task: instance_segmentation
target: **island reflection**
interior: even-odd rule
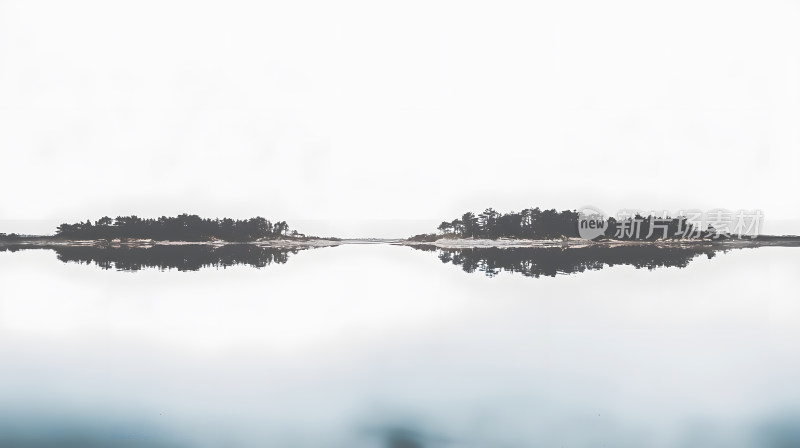
[[[704,255],[710,259],[722,248],[709,246],[667,247],[651,245],[570,247],[510,247],[440,248],[430,245],[412,245],[414,249],[438,253],[439,259],[446,264],[450,263],[461,267],[464,272],[471,273],[481,272],[490,277],[494,277],[503,271],[536,278],[543,276],[554,277],[559,274],[574,274],[619,265],[632,265],[638,269],[645,268],[649,270],[664,267],[673,267],[684,268],[695,258]]]
[[[236,265],[245,265],[257,268],[262,268],[274,264],[285,264],[290,256],[310,247],[273,247],[255,244],[230,244],[220,245],[198,244],[180,244],[174,245],[131,246],[56,245],[36,246],[25,245],[13,246],[0,246],[0,251],[9,251],[41,249],[48,249],[56,252],[58,260],[66,263],[93,264],[103,269],[114,269],[122,271],[137,271],[147,268],[155,268],[161,270],[195,271],[205,268],[223,268]]]

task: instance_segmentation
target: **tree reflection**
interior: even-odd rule
[[[181,245],[127,246],[114,246],[110,247],[54,245],[44,246],[0,246],[0,251],[8,250],[13,251],[39,248],[54,250],[59,260],[66,263],[72,262],[84,264],[94,264],[103,269],[113,269],[125,271],[137,271],[147,268],[155,268],[163,270],[174,269],[181,271],[195,271],[203,268],[245,265],[261,268],[274,264],[285,264],[291,254],[295,254],[308,247],[279,248],[252,244],[228,244],[219,246],[198,244],[183,244]]]
[[[618,265],[632,265],[638,269],[645,268],[651,270],[661,267],[686,267],[692,259],[702,255],[712,258],[719,249],[708,246],[694,247],[668,247],[649,245],[621,246],[593,246],[573,248],[550,247],[546,248],[499,248],[493,247],[453,249],[442,249],[429,245],[414,245],[414,249],[437,252],[440,260],[445,264],[449,263],[459,266],[467,273],[481,272],[490,277],[496,276],[502,271],[520,273],[525,276],[537,278],[541,276],[553,277],[559,274],[571,274]]]

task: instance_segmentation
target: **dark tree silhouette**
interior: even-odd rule
[[[437,228],[440,236],[454,236],[464,238],[510,238],[551,239],[574,238],[579,237],[580,214],[574,210],[566,210],[559,212],[555,209],[543,210],[537,207],[504,214],[490,208],[477,215],[471,212],[464,213],[460,219],[455,219],[449,222],[443,221]],[[605,233],[600,238],[620,240],[649,240],[682,238],[687,239],[725,239],[731,236],[716,232],[713,228],[699,229],[688,221],[686,217],[669,218],[636,215],[619,221],[611,216],[606,221]],[[413,240],[425,240],[436,239],[435,234],[413,236]]]
[[[234,242],[243,242],[277,238],[281,236],[289,235],[290,231],[288,224],[284,221],[274,223],[262,217],[257,217],[244,220],[202,218],[196,215],[182,214],[176,217],[162,217],[155,219],[143,219],[136,216],[119,216],[114,219],[106,216],[99,219],[93,224],[89,221],[72,224],[65,223],[58,226],[56,234],[60,237],[71,239],[145,239],[197,242],[217,239]],[[301,237],[295,231],[292,236]]]

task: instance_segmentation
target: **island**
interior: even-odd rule
[[[711,259],[718,252],[767,246],[800,247],[800,236],[737,235],[724,228],[700,227],[685,217],[663,218],[635,215],[625,219],[602,218],[568,210],[560,212],[535,208],[504,214],[490,208],[479,214],[468,212],[458,218],[440,223],[437,233],[420,234],[406,239],[342,238],[309,236],[290,228],[285,220],[274,221],[261,217],[245,219],[217,218],[212,219],[184,213],[175,217],[143,218],[131,215],[58,225],[54,235],[32,235],[0,234],[0,252],[40,249],[50,249],[65,263],[95,264],[104,269],[135,271],[147,268],[188,271],[243,265],[258,267],[286,263],[289,257],[308,249],[354,244],[375,244],[399,246],[435,253],[443,263],[457,265],[467,272],[483,272],[491,277],[502,271],[517,272],[529,277],[550,276],[595,270],[617,265],[631,265],[638,268],[684,267],[701,255]]]
[[[55,235],[24,235],[0,233],[0,252],[38,249],[53,250],[60,261],[67,263],[94,264],[103,269],[134,271],[150,268],[165,270],[194,271],[204,268],[225,268],[237,265],[247,265],[259,268],[274,264],[285,264],[290,256],[307,249],[336,246],[342,243],[340,239],[309,236],[290,229],[286,221],[273,221],[260,217],[241,220],[228,218],[220,219],[202,218],[196,215],[182,214],[175,217],[164,216],[154,219],[144,219],[134,216],[103,217],[97,220],[58,225]]]
[[[119,216],[114,219],[106,216],[94,221],[79,222],[71,224],[65,223],[58,226],[54,235],[24,235],[0,233],[0,244],[34,245],[60,245],[104,247],[109,246],[137,246],[198,244],[215,245],[238,244],[246,243],[274,247],[313,247],[337,245],[341,243],[341,239],[332,237],[326,238],[306,235],[290,229],[286,221],[274,221],[261,217],[240,220],[228,218],[218,219],[202,218],[198,215],[182,214],[175,217],[161,217],[153,219],[140,218],[136,216]]]
[[[612,217],[588,216],[575,210],[558,211],[554,209],[544,210],[537,207],[516,212],[502,213],[490,208],[479,214],[468,212],[450,221],[442,221],[436,232],[414,235],[399,244],[454,249],[470,248],[557,247],[610,247],[644,245],[655,247],[666,246],[727,248],[773,246],[800,246],[800,237],[792,235],[759,235],[751,233],[736,232],[737,228],[708,225],[703,228],[685,216],[669,217],[644,216],[637,214],[621,219]],[[590,237],[586,237],[580,226],[596,223],[599,229]]]

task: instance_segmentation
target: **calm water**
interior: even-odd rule
[[[572,260],[535,264],[547,268],[538,278],[496,269],[530,266],[517,256],[491,266],[484,258],[424,251],[385,245],[359,245],[297,251],[288,255],[256,253],[261,269],[234,263],[199,263],[210,267],[193,271],[145,269],[129,272],[101,268],[103,264],[61,263],[52,250],[0,252],[0,447],[428,447],[800,447],[800,249],[764,248],[695,256],[687,263],[650,270],[621,265],[593,270],[604,258],[589,259],[580,274],[548,276]]]

